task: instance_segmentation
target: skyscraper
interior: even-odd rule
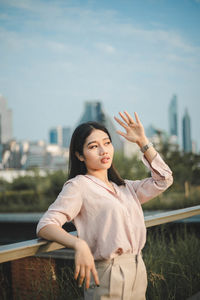
[[[52,144],[58,144],[58,139],[57,128],[53,128],[49,130],[49,143]]]
[[[174,136],[178,137],[178,119],[177,102],[177,97],[178,96],[174,95],[173,96],[170,103],[169,108],[169,130],[170,136]]]
[[[12,139],[12,110],[7,108],[7,102],[5,98],[1,95],[0,96],[0,144],[2,144],[6,143],[10,140]]]
[[[57,127],[50,129],[49,134],[49,140],[50,144],[56,144],[62,147],[67,148],[69,147],[71,135],[71,128],[69,127],[65,127],[57,126]]]
[[[70,146],[71,134],[72,134],[71,132],[71,128],[69,127],[63,127],[62,132],[62,145],[64,148],[68,148]]]
[[[122,150],[123,145],[122,141],[116,132],[116,129],[110,117],[105,113],[103,109],[102,104],[100,101],[86,101],[84,107],[84,111],[80,120],[78,123],[79,124],[90,121],[95,121],[100,123],[105,126],[108,130],[111,136],[113,144],[116,150]]]
[[[183,117],[182,124],[183,128],[182,126],[183,132],[182,130],[183,144],[183,148],[184,152],[191,152],[192,150],[192,146],[191,131],[190,118],[189,116],[188,111],[186,108],[185,113]]]

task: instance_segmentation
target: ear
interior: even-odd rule
[[[77,152],[75,152],[76,157],[81,161],[84,161],[84,157]]]

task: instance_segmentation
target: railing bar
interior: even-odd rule
[[[42,253],[65,248],[63,245],[53,242],[49,242],[45,240],[39,239],[35,239],[31,240],[17,243],[0,246],[0,263],[17,259],[29,256],[33,256]],[[160,213],[155,215],[147,216],[145,218],[145,223],[146,227],[149,227],[178,220],[188,218],[192,216],[200,214],[200,205],[192,207],[168,212]],[[76,235],[76,231],[70,233]]]
[[[25,241],[11,244],[5,245],[0,246],[0,254],[5,251],[8,252],[10,251],[11,252],[16,249],[20,251],[21,250],[25,248],[27,249],[30,248],[38,248],[45,245],[51,244],[54,242],[48,242],[47,240],[39,239],[33,239],[31,240]],[[70,232],[70,234],[75,235],[78,233],[75,231],[72,232]],[[55,246],[57,244],[61,246],[61,245],[55,242],[54,241]],[[63,248],[65,247],[63,246],[62,246]]]
[[[186,212],[186,213],[189,212],[187,213],[194,211],[195,211],[199,212],[200,210],[200,205],[196,205],[198,206],[195,206],[187,208],[179,209],[171,211],[163,212],[153,215],[146,216],[145,219],[149,219],[147,218],[149,217],[163,216],[176,215],[182,214]]]
[[[200,210],[198,211],[190,212],[190,214],[189,215],[184,213],[185,214],[175,215],[167,216],[163,217],[159,216],[155,218],[149,218],[145,220],[145,224],[147,228],[150,227],[157,225],[161,225],[162,224],[171,222],[179,220],[188,218],[193,216],[198,215],[200,214]]]

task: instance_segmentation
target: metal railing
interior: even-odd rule
[[[22,242],[11,244],[0,246],[0,263],[6,262],[26,257],[30,256],[39,255],[43,253],[56,250],[61,249],[66,247],[62,245],[55,242],[50,242],[45,240],[39,239],[35,239]],[[145,219],[145,224],[147,228],[150,227],[179,220],[191,217],[200,214],[200,205],[197,206],[181,209],[160,213],[154,215],[146,216]],[[70,233],[76,235],[76,232],[72,232]]]

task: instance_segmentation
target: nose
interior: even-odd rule
[[[107,152],[104,146],[103,145],[99,147],[100,156],[101,155],[103,155],[107,153]]]

